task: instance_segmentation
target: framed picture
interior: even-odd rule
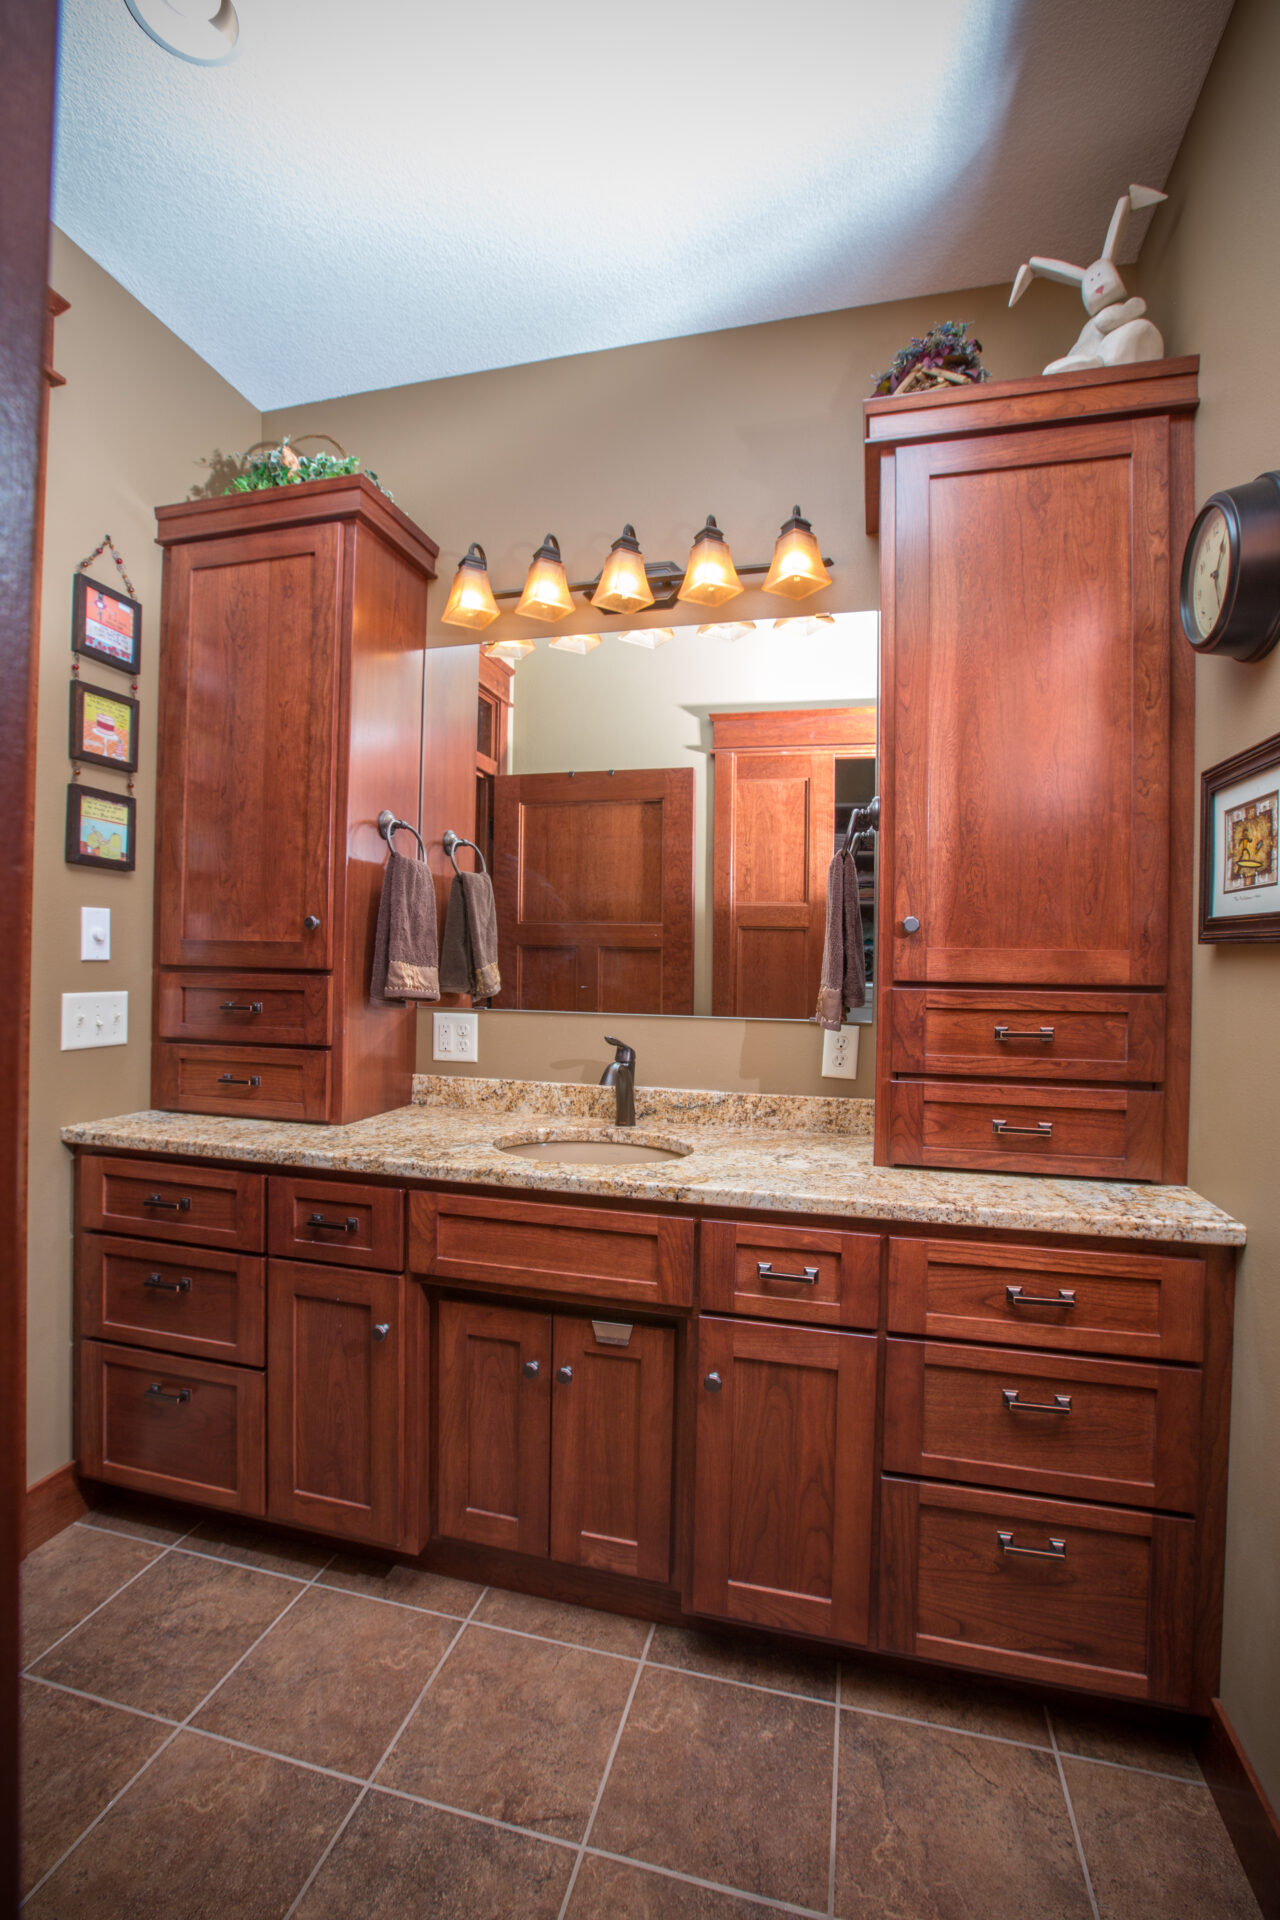
[[[93,660],[136,675],[141,663],[141,604],[113,588],[103,585],[81,572],[74,575],[72,645],[73,651]]]
[[[1203,942],[1280,941],[1280,734],[1202,773],[1199,940]]]
[[[136,863],[135,827],[136,805],[133,797],[90,788],[78,783],[70,783],[67,791],[66,862],[102,869],[133,871]]]
[[[74,679],[70,689],[69,753],[72,759],[94,762],[126,772],[136,771],[138,766],[138,700]]]

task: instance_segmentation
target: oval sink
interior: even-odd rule
[[[603,1164],[632,1165],[668,1161],[686,1156],[692,1150],[685,1143],[673,1141],[663,1143],[650,1136],[630,1139],[573,1134],[565,1135],[517,1136],[494,1142],[504,1152],[527,1159],[572,1164]]]

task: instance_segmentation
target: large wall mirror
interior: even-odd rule
[[[874,610],[756,625],[683,627],[655,647],[651,629],[629,642],[614,634],[584,654],[540,644],[513,676],[503,759],[498,765],[484,831],[491,857],[501,937],[502,1008],[810,1020],[816,1007],[822,960],[827,872],[833,853],[845,840],[851,811],[875,795],[878,616]],[[875,840],[867,838],[856,851],[869,980],[875,908]]]

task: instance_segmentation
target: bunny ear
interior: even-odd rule
[[[1019,269],[1015,279],[1008,304],[1010,308],[1024,295],[1034,276],[1032,269],[1029,265],[1024,263]]]
[[[1129,200],[1132,208],[1136,211],[1155,205],[1167,199],[1168,196],[1164,193],[1138,185],[1131,185],[1129,191]]]
[[[1122,244],[1128,227],[1132,205],[1132,191],[1119,197],[1114,210],[1100,257],[1102,261],[1113,263]]]

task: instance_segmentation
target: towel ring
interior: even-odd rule
[[[449,859],[455,873],[460,875],[455,856],[456,849],[460,846],[469,846],[476,852],[480,872],[487,875],[487,868],[482,851],[474,841],[465,838],[450,829],[445,831],[442,840],[444,850]]]
[[[852,852],[858,841],[878,831],[880,821],[881,803],[878,795],[866,804],[852,808],[842,851],[846,854]]]
[[[412,824],[396,817],[391,809],[383,809],[377,817],[377,826],[379,833],[394,852],[394,835],[401,830],[410,832],[416,841],[419,849],[419,858],[425,862],[426,852],[422,836]]]

